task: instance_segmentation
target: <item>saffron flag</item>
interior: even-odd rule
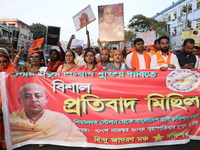
[[[33,41],[31,46],[29,50],[29,53],[34,53],[40,51],[38,50],[33,50],[40,47],[44,40],[44,38],[39,38],[41,39],[35,39],[37,40]]]

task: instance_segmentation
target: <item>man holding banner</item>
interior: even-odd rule
[[[19,102],[24,108],[10,114],[10,119],[12,138],[12,144],[15,144],[29,140],[45,140],[54,141],[77,142],[85,142],[87,141],[85,135],[82,134],[84,133],[79,132],[77,127],[73,124],[69,118],[64,115],[60,113],[51,111],[46,109],[44,109],[48,101],[48,97],[44,88],[40,85],[36,83],[28,83],[24,85],[18,90],[19,99],[18,97]]]
[[[129,68],[142,69],[150,69],[151,57],[145,50],[144,52],[144,40],[141,38],[137,38],[134,40],[134,44],[135,50],[133,50],[133,52],[127,55],[126,59],[126,63]]]
[[[177,58],[176,55],[173,54],[169,49],[169,37],[165,36],[163,36],[159,38],[158,41],[160,45],[160,51],[157,51],[156,54],[151,57],[151,62],[150,69],[159,69],[164,71],[168,69],[181,69]]]

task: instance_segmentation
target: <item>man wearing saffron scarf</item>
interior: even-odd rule
[[[159,38],[158,41],[160,45],[160,51],[157,51],[156,54],[151,57],[151,63],[150,68],[153,69],[159,69],[165,71],[163,70],[172,69],[181,69],[179,65],[178,60],[176,56],[177,55],[172,54],[169,49],[169,38],[167,36],[163,36]]]
[[[129,68],[144,69],[150,69],[150,65],[151,59],[150,55],[145,51],[144,50],[144,42],[142,38],[138,38],[134,40],[134,44],[135,50],[131,53],[127,55],[126,59],[126,63]]]
[[[68,117],[61,113],[55,112],[45,109],[44,109],[48,101],[48,97],[46,94],[44,87],[36,83],[27,83],[20,88],[18,92],[19,97],[18,99],[20,103],[24,108],[10,114],[10,121],[12,140],[12,144],[16,144],[24,141],[33,140],[38,143],[38,142],[43,140],[48,141],[53,141],[76,142],[86,142],[86,138],[83,133],[79,132],[77,128]]]
[[[153,49],[148,53],[152,56],[155,55],[156,52],[160,50],[160,45],[158,41],[158,40],[157,38],[154,42]]]

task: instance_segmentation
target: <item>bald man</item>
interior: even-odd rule
[[[86,142],[86,138],[83,133],[79,132],[78,129],[72,122],[68,117],[61,113],[55,112],[45,109],[45,107],[48,101],[48,97],[44,88],[40,85],[36,83],[27,83],[20,88],[18,92],[19,97],[18,100],[19,102],[24,108],[10,114],[11,133],[12,137],[12,144],[14,144],[29,140],[44,140],[55,141],[78,142]]]
[[[115,19],[115,12],[113,8],[114,7],[108,6],[104,8],[103,13],[103,23],[102,21],[99,25],[99,36],[101,37],[99,37],[101,41],[105,41],[117,39],[124,37],[123,26],[122,27],[123,23],[124,22],[120,23],[116,22]]]

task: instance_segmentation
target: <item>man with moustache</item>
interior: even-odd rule
[[[169,38],[167,36],[163,36],[159,38],[158,41],[160,45],[160,51],[157,51],[156,54],[151,57],[151,63],[150,68],[153,69],[159,69],[165,71],[163,70],[172,69],[181,69],[179,65],[178,59],[177,58],[175,54],[174,56],[174,54],[170,52],[169,47]]]
[[[33,140],[38,142],[42,140],[49,141],[54,141],[75,142],[86,142],[86,138],[83,133],[79,132],[77,128],[68,117],[61,113],[55,112],[45,109],[44,109],[48,101],[48,97],[46,94],[44,87],[36,83],[27,83],[21,87],[18,91],[19,99],[18,97],[19,102],[24,108],[10,114],[10,123],[12,140],[12,144],[15,144],[29,140]]]
[[[135,49],[134,51],[127,55],[126,59],[126,63],[129,68],[134,68],[131,70],[138,69],[150,69],[150,65],[151,59],[150,55],[145,51],[144,50],[144,42],[142,38],[136,38],[134,41],[134,45]]]
[[[198,68],[199,60],[199,59],[196,55],[192,54],[192,50],[194,49],[195,44],[195,40],[191,38],[188,38],[184,40],[182,47],[182,52],[180,52],[180,53],[176,55],[178,59],[179,64],[182,70],[183,69],[190,69],[194,70]]]

